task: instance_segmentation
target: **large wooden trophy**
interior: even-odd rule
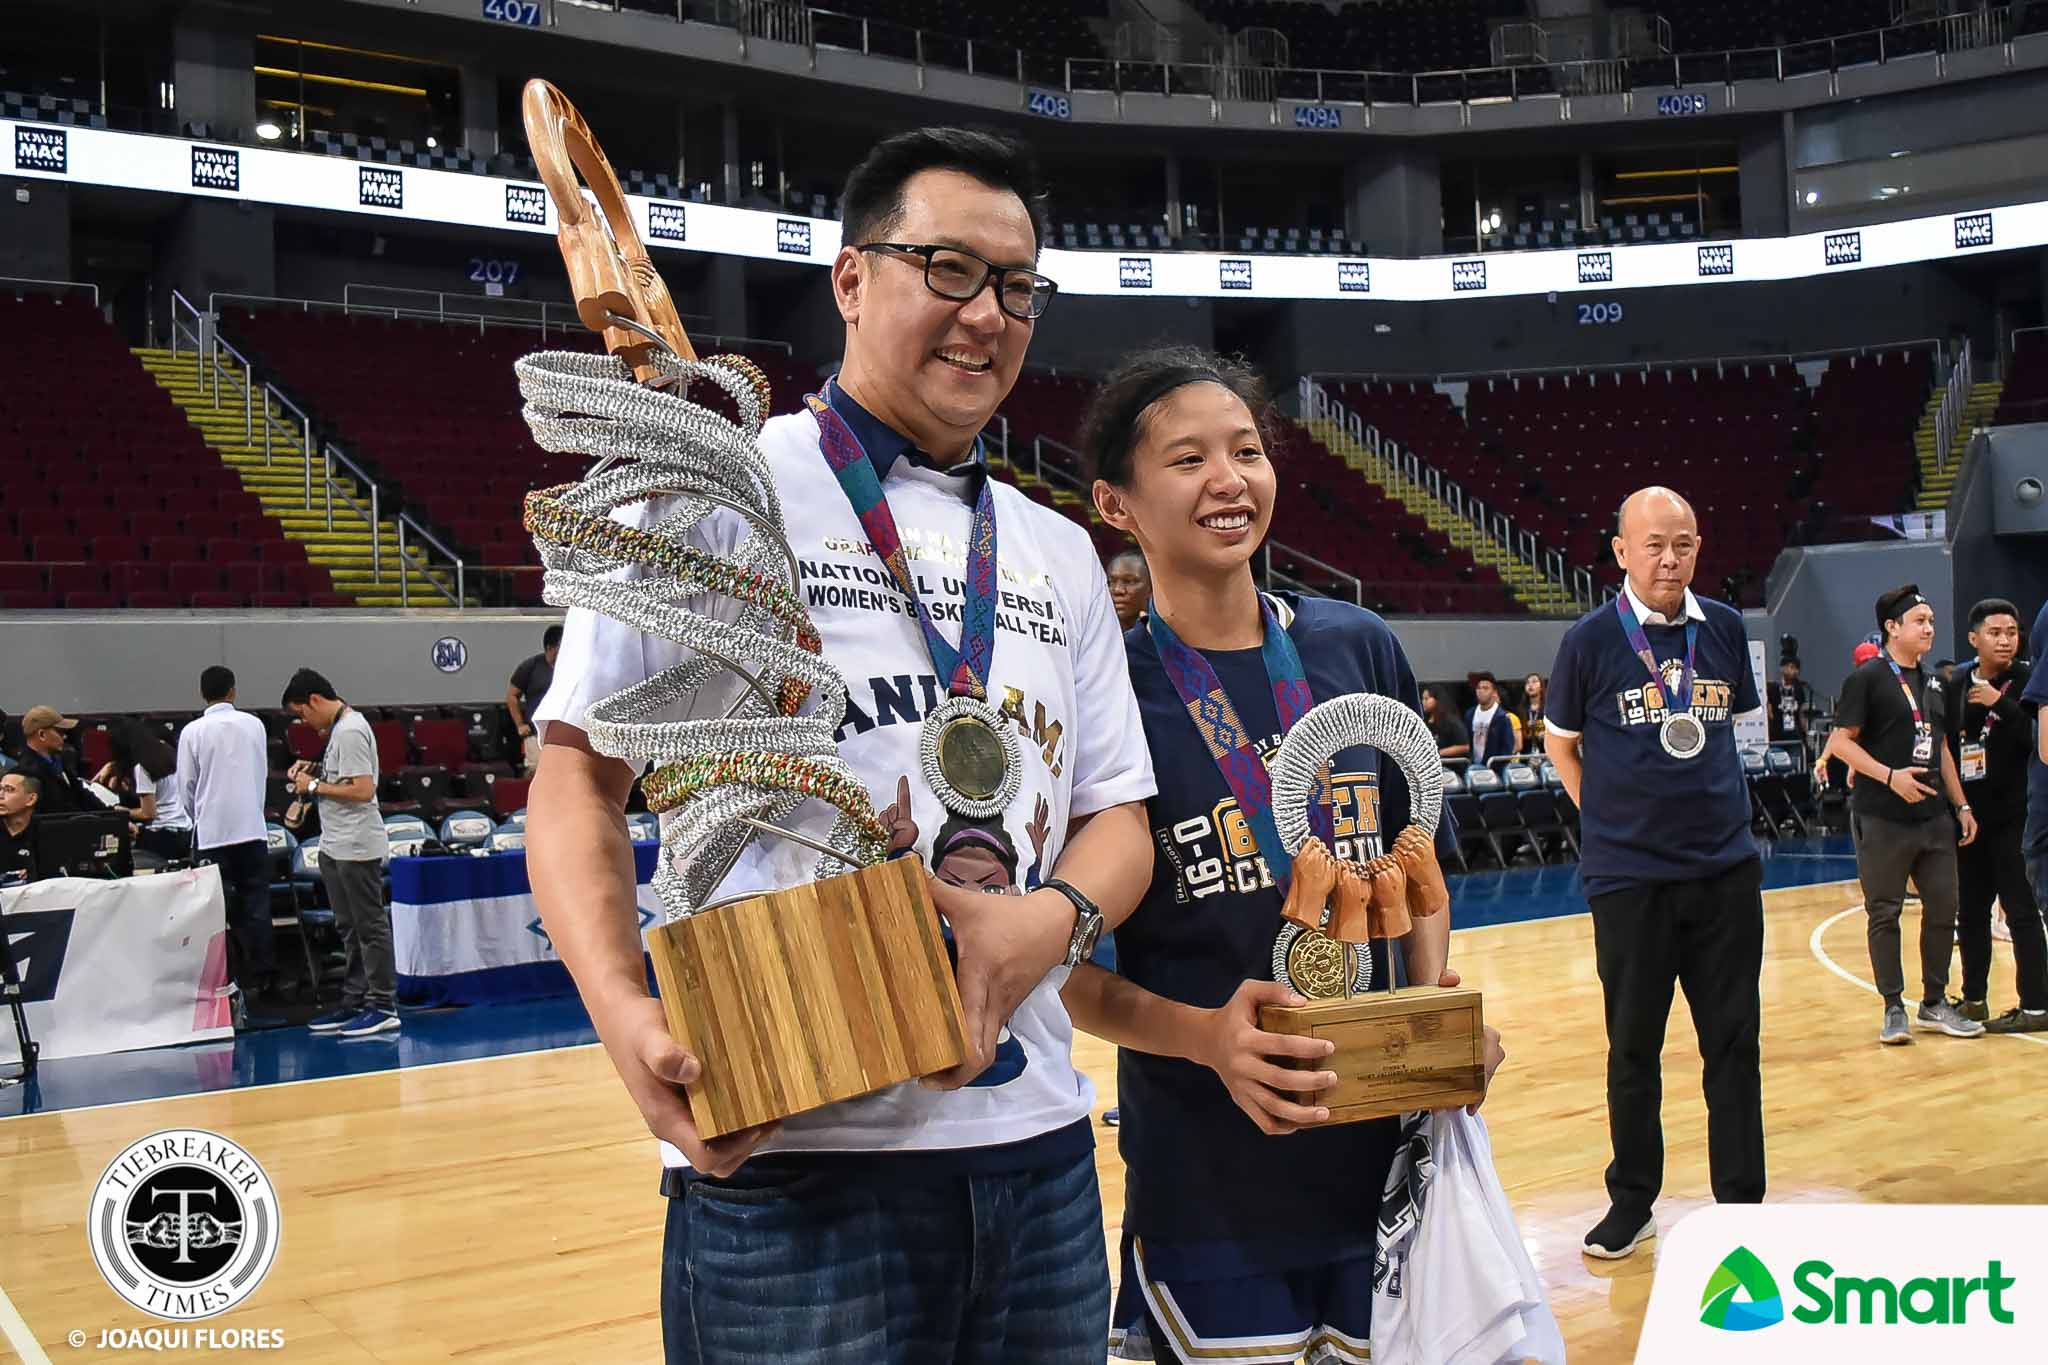
[[[516,363],[527,422],[542,448],[598,457],[583,480],[530,493],[524,518],[545,563],[545,601],[586,608],[687,647],[685,661],[590,705],[585,728],[595,750],[655,769],[643,785],[650,809],[662,814],[662,848],[654,885],[667,917],[647,938],[669,1030],[703,1065],[687,1094],[699,1133],[709,1139],[957,1066],[967,1052],[957,989],[919,859],[885,860],[890,841],[865,788],[834,747],[847,695],[802,604],[777,492],[756,440],[771,400],[765,376],[742,356],[697,357],[640,239],[615,175],[578,112],[548,82],[527,84],[522,105],[530,147],[559,219],[558,236],[582,322],[604,336],[608,353],[543,352]],[[766,833],[816,850],[815,881],[770,893],[713,898],[750,841]],[[839,812],[822,842],[778,825],[813,799]],[[688,397],[700,385],[714,386],[738,422]],[[737,698],[692,719],[672,720],[730,692]]]
[[[1484,1097],[1483,1008],[1478,990],[1424,985],[1393,989],[1371,991],[1373,944],[1404,936],[1415,918],[1448,912],[1449,897],[1432,843],[1442,812],[1442,763],[1434,740],[1414,711],[1391,698],[1353,693],[1315,706],[1289,730],[1270,766],[1274,823],[1294,863],[1273,960],[1274,976],[1310,1002],[1302,1007],[1262,1006],[1261,1026],[1270,1032],[1330,1038],[1337,1048],[1325,1061],[1291,1061],[1296,1068],[1334,1071],[1339,1081],[1329,1090],[1294,1095],[1299,1103],[1327,1106],[1334,1124],[1473,1103]],[[1311,831],[1307,808],[1329,762],[1342,748],[1371,745],[1399,765],[1409,791],[1412,819],[1388,852],[1363,863],[1341,860]]]

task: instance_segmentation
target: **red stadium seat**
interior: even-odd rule
[[[490,785],[491,804],[495,813],[501,820],[525,808],[531,783],[531,779],[508,777],[500,777]]]

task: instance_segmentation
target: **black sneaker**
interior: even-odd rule
[[[1990,1020],[1985,1023],[1985,1032],[1994,1034],[2048,1032],[2048,1010],[2034,1011],[2015,1007]]]
[[[1584,1254],[1602,1260],[1618,1260],[1630,1256],[1643,1242],[1656,1238],[1657,1230],[1653,1216],[1631,1214],[1618,1208],[1611,1208],[1607,1216],[1585,1236],[1583,1248]]]
[[[1102,1119],[1106,1127],[1118,1127],[1120,1123],[1120,1109],[1115,1106],[1105,1111]]]

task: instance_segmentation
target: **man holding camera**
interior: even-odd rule
[[[384,896],[383,865],[388,852],[388,839],[377,802],[378,762],[376,739],[366,719],[336,695],[334,685],[314,670],[302,668],[295,673],[283,693],[282,706],[297,719],[326,735],[326,745],[319,764],[296,763],[290,773],[293,795],[318,799],[321,827],[319,858],[321,872],[348,960],[340,1008],[309,1021],[309,1029],[355,1039],[399,1030],[400,1022],[395,1003],[395,969],[389,912]]]

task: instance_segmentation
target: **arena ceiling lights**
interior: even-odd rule
[[[1705,241],[1691,239],[1580,249],[1494,252],[1476,256],[1406,259],[1046,250],[1040,266],[1069,295],[1423,301],[1787,280],[2048,244],[2048,200],[1792,237]],[[473,228],[552,233],[556,217],[544,191],[535,183],[261,147],[229,147],[171,138],[37,122],[0,122],[11,172],[28,177],[381,216]],[[838,222],[721,206],[627,196],[636,224],[649,247],[818,264],[828,264],[839,247]]]

